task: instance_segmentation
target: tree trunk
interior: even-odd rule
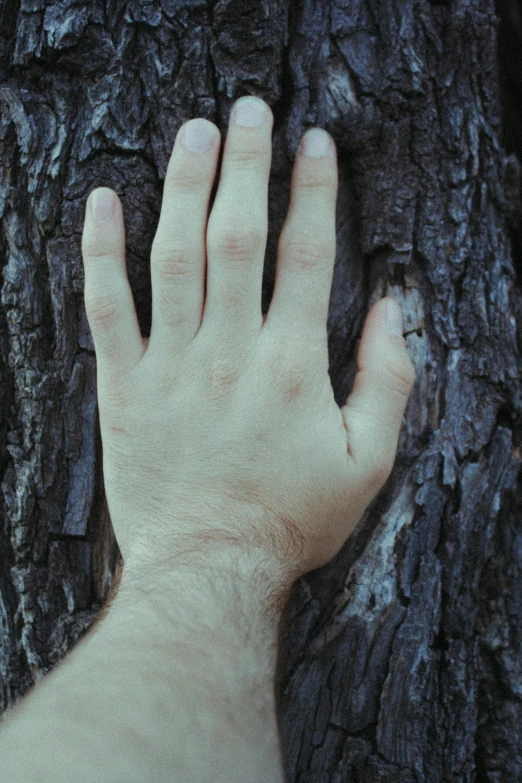
[[[226,134],[231,106],[244,93],[260,95],[275,113],[267,253],[261,306],[266,314],[273,291],[277,240],[288,208],[290,175],[298,141],[308,125],[324,126],[335,138],[339,152],[338,244],[328,323],[331,380],[338,405],[344,404],[353,382],[358,341],[366,313],[374,300],[391,291],[402,302],[409,349],[418,377],[406,411],[394,472],[342,550],[329,564],[296,582],[282,622],[277,688],[281,734],[287,778],[293,783],[421,783],[522,781],[522,524],[520,346],[520,138],[520,3],[498,0],[502,70],[497,65],[497,19],[493,0],[329,0],[218,0],[131,0],[125,5],[0,0],[0,257],[3,263],[0,316],[0,453],[2,520],[0,547],[0,712],[11,706],[64,656],[97,618],[121,571],[121,559],[105,504],[97,411],[95,354],[84,310],[80,243],[87,193],[106,184],[120,193],[126,222],[128,272],[144,337],[149,335],[151,318],[149,253],[159,216],[165,172],[177,129],[190,117],[206,116]],[[518,103],[501,128],[500,93]]]

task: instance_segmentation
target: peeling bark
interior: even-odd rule
[[[273,290],[277,241],[288,206],[291,168],[300,136],[311,124],[325,127],[335,138],[339,152],[338,243],[328,322],[331,379],[338,405],[344,404],[353,382],[358,342],[366,313],[377,298],[392,292],[402,303],[408,349],[418,376],[405,416],[393,474],[339,554],[329,564],[296,582],[282,624],[277,690],[286,774],[291,783],[421,783],[522,781],[522,540],[521,417],[520,176],[522,93],[516,57],[521,50],[520,3],[511,1],[477,0],[430,3],[425,0],[286,0],[171,0],[90,5],[40,0],[0,0],[0,473],[0,713],[14,704],[69,651],[95,620],[117,580],[121,561],[104,499],[93,346],[84,310],[80,243],[86,197],[95,186],[108,185],[120,194],[126,222],[128,274],[143,335],[150,334],[151,304],[149,253],[159,216],[165,172],[177,129],[194,115],[213,120],[225,135],[232,104],[244,93],[258,94],[271,105],[275,118],[269,204],[269,229],[262,302],[266,314]]]

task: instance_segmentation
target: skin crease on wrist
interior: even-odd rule
[[[13,783],[142,783],[146,781],[175,783],[282,783],[274,699],[274,658],[279,612],[296,578],[325,564],[337,554],[389,476],[395,460],[401,424],[416,375],[404,341],[400,307],[391,295],[374,302],[367,313],[357,354],[357,373],[345,406],[336,405],[328,371],[327,318],[336,251],[337,150],[333,139],[321,128],[310,129],[300,142],[292,172],[289,208],[278,243],[274,292],[266,318],[261,313],[261,293],[268,224],[268,186],[271,162],[273,117],[270,107],[260,99],[242,98],[233,107],[225,142],[218,189],[210,215],[208,209],[220,151],[220,130],[205,118],[186,121],[177,134],[166,173],[160,217],[151,250],[152,320],[150,339],[142,338],[126,270],[124,221],[121,201],[111,188],[99,187],[88,197],[82,241],[85,308],[96,351],[97,385],[106,498],[124,564],[120,588],[109,613],[23,702],[0,735],[3,774]]]

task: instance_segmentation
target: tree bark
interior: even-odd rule
[[[325,127],[335,138],[339,152],[338,243],[328,322],[330,373],[337,403],[344,404],[353,384],[358,342],[366,313],[376,298],[392,292],[402,303],[408,348],[418,376],[405,414],[394,472],[342,550],[329,564],[296,582],[282,622],[277,686],[281,735],[287,778],[291,783],[449,783],[522,781],[522,481],[520,475],[522,429],[520,251],[520,134],[515,142],[522,102],[516,67],[519,2],[499,0],[501,57],[497,54],[498,19],[493,0],[328,0],[218,0],[132,0],[121,6],[37,0],[0,0],[0,256],[2,267],[0,319],[0,452],[2,528],[0,538],[0,712],[10,707],[66,654],[97,618],[122,569],[105,501],[97,414],[95,355],[84,309],[80,242],[87,194],[96,186],[109,185],[119,193],[125,214],[128,272],[144,337],[150,334],[151,304],[149,253],[159,216],[165,172],[177,129],[189,118],[202,115],[216,123],[225,136],[232,103],[248,92],[266,99],[275,114],[267,249],[261,309],[267,313],[274,285],[277,240],[288,208],[290,175],[299,139],[309,125]]]

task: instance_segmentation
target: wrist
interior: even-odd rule
[[[183,586],[189,590],[183,594],[189,599],[191,585],[197,601],[202,594],[219,602],[231,597],[254,613],[272,617],[277,623],[287,601],[294,582],[302,574],[290,565],[285,566],[262,549],[245,548],[242,544],[228,541],[224,542],[210,541],[203,547],[178,546],[175,552],[164,552],[160,558],[154,550],[147,550],[143,547],[128,554],[125,559],[120,591],[134,601],[159,601],[171,603],[173,608],[178,604],[179,591]]]
[[[203,651],[205,660],[221,661],[223,667],[249,665],[250,659],[257,661],[254,668],[265,682],[267,676],[274,677],[277,654],[277,644],[280,618],[293,582],[285,578],[277,568],[265,558],[227,547],[213,552],[212,558],[200,552],[185,552],[170,560],[170,568],[165,560],[159,565],[149,558],[129,557],[125,564],[119,589],[111,611],[112,622],[122,612],[125,623],[132,614],[138,624],[141,617],[151,618],[159,640],[171,643],[176,647],[180,656],[186,655],[191,658]],[[211,668],[209,675],[215,675],[215,668]]]

